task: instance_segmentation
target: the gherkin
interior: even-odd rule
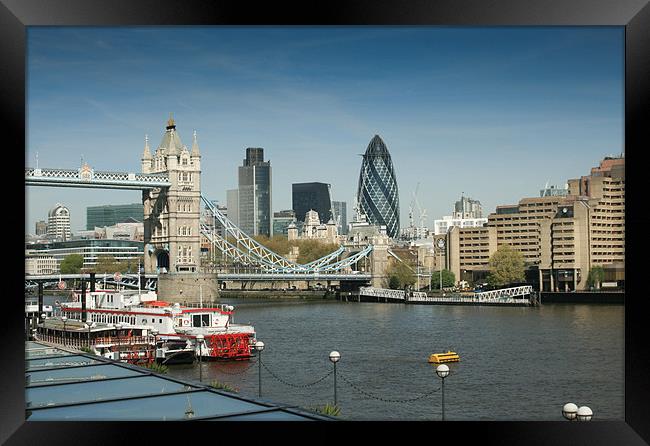
[[[370,223],[376,225],[385,225],[389,236],[393,238],[398,236],[400,227],[399,216],[399,202],[398,189],[395,171],[387,147],[379,136],[375,135],[370,142],[363,157],[359,179],[357,197],[358,206],[360,211],[365,214]]]

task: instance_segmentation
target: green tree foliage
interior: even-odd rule
[[[449,287],[453,287],[456,282],[454,273],[446,269],[442,269],[442,287],[444,288]],[[440,271],[434,271],[432,274],[431,285],[432,289],[440,289]]]
[[[488,275],[488,283],[493,286],[498,286],[507,285],[514,282],[521,282],[525,280],[525,264],[523,255],[518,251],[514,249],[508,244],[503,244],[498,246],[497,251],[489,258],[489,266],[490,272]]]
[[[387,281],[386,285],[391,289],[404,289],[407,285],[410,286],[415,285],[416,279],[415,275],[409,267],[402,262],[396,260],[396,261],[390,263],[386,272],[387,276]]]
[[[70,254],[65,256],[60,265],[60,272],[63,274],[76,274],[80,273],[83,263],[84,259],[82,255],[78,254]]]
[[[593,266],[590,270],[588,274],[587,280],[587,284],[589,287],[600,288],[600,284],[603,282],[605,274],[604,270],[602,266]]]
[[[129,273],[127,272],[136,273],[138,270],[138,260],[119,260],[112,256],[100,256],[97,258],[96,265],[90,270],[101,275],[105,273],[110,274],[118,272],[123,273]]]
[[[295,246],[299,248],[299,254],[297,262],[303,264],[316,260],[332,252],[337,250],[339,246],[337,244],[323,243],[319,241],[307,239],[303,240],[296,240],[288,241],[287,237],[283,235],[270,237],[262,236],[255,236],[254,239],[267,248],[282,256],[286,256],[290,252],[291,248]]]

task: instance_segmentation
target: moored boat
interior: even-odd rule
[[[171,303],[158,300],[156,293],[152,292],[143,293],[129,290],[115,291],[102,290],[91,292],[87,291],[84,300],[79,292],[73,292],[73,302],[60,302],[60,313],[69,319],[98,324],[119,324],[126,329],[133,327],[144,329],[149,335],[153,335],[157,346],[156,357],[159,362],[170,363],[177,361],[187,362],[193,359],[190,350],[204,359],[247,359],[251,357],[255,341],[255,331],[253,326],[233,323],[234,307],[222,304],[208,305]]]
[[[448,351],[445,353],[439,353],[431,354],[428,360],[429,363],[442,363],[455,362],[459,362],[460,358],[456,352]]]

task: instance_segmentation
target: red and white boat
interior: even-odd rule
[[[158,347],[156,354],[158,359],[164,359],[167,352],[177,351],[183,343],[196,354],[205,359],[249,359],[254,350],[255,338],[254,326],[249,325],[235,324],[233,320],[234,306],[222,304],[208,306],[171,303],[158,300],[156,293],[150,291],[146,293],[130,290],[103,290],[86,293],[86,321],[91,324],[119,324],[124,331],[131,327],[144,329],[155,336]],[[73,301],[60,303],[61,314],[69,319],[81,320],[83,309],[80,292],[73,292]]]

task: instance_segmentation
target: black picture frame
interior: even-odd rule
[[[26,26],[86,25],[91,26],[149,25],[430,25],[464,26],[547,25],[624,26],[626,39],[625,141],[627,206],[626,211],[626,249],[625,350],[625,421],[580,423],[558,422],[451,422],[440,424],[421,422],[385,422],[290,424],[266,423],[262,426],[234,422],[225,427],[194,423],[183,425],[175,423],[25,422],[23,309],[21,296],[24,292],[19,275],[24,273],[22,260],[21,221],[8,213],[4,217],[11,222],[3,237],[14,241],[5,257],[5,274],[8,291],[2,298],[7,310],[2,321],[3,339],[0,393],[2,399],[0,440],[9,444],[100,444],[235,441],[270,442],[273,436],[284,441],[309,442],[320,438],[331,443],[348,440],[351,432],[362,435],[357,441],[367,442],[369,438],[463,444],[467,441],[492,444],[615,445],[642,445],[650,442],[647,405],[650,400],[650,360],[645,315],[643,311],[644,285],[642,272],[645,229],[650,222],[644,214],[644,191],[642,187],[643,151],[648,146],[648,118],[642,113],[649,108],[650,7],[647,0],[581,0],[570,2],[559,0],[482,0],[410,1],[360,0],[290,3],[264,2],[257,3],[209,0],[39,0],[0,0],[1,72],[0,95],[5,162],[3,167],[11,172],[5,184],[20,185],[23,179],[11,156],[25,146],[25,95]],[[3,195],[9,209],[22,198],[25,208],[24,195],[9,191]]]

